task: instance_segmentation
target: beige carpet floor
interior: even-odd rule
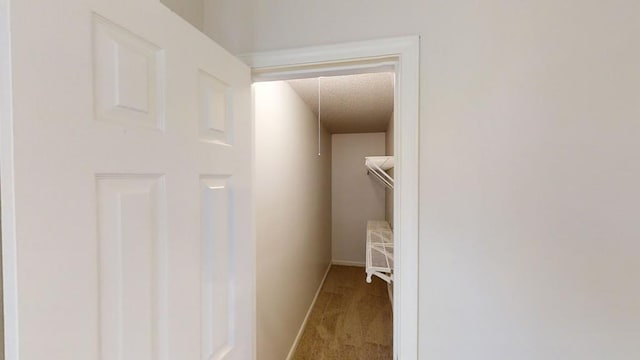
[[[366,283],[364,267],[333,266],[331,268],[308,321],[293,358],[295,360],[381,360],[392,359],[392,310],[387,291],[387,286],[385,282],[375,277],[371,284]]]

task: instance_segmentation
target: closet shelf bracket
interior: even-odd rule
[[[365,165],[368,170],[368,174],[372,175],[387,188],[392,189],[394,188],[394,179],[385,171],[394,167],[394,156],[369,156],[365,158]]]

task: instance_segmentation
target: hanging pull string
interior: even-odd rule
[[[321,88],[320,84],[321,80],[321,77],[318,77],[318,156],[321,156]]]

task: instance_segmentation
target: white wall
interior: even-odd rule
[[[385,155],[385,133],[360,133],[356,134],[332,134],[332,260],[337,263],[365,265],[366,226],[367,220],[383,220],[385,216],[385,197],[384,186],[368,175],[364,162],[364,156],[372,156]]]
[[[245,11],[225,30],[236,43],[212,33],[235,53],[413,34],[421,34],[420,133],[420,220],[419,317],[420,359],[640,359],[640,260],[640,229],[638,218],[640,211],[640,67],[640,3],[636,0],[529,0],[445,1],[441,0],[347,1],[252,0],[252,11]],[[227,13],[210,14],[223,19]]]
[[[322,134],[322,156],[317,156],[317,119],[285,81],[254,84],[256,153],[257,299],[257,352],[259,360],[281,360],[286,358],[309,307],[331,260],[331,136],[324,130]]]
[[[184,19],[190,23],[198,29],[202,31],[204,30],[204,4],[205,0],[160,0],[160,2],[176,13]]]

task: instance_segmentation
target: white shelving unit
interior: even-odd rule
[[[394,256],[394,238],[392,229],[387,221],[377,221],[371,220],[367,222],[366,264],[367,282],[371,283],[374,275],[385,281],[390,285],[393,280]],[[394,180],[386,171],[394,167],[394,156],[369,156],[365,158],[365,165],[368,170],[368,174],[373,176],[386,187],[392,189],[394,188]]]
[[[374,275],[389,283],[393,282],[393,253],[394,249],[393,234],[388,222],[384,221],[376,221],[370,220],[367,224],[366,264],[367,282],[371,283]]]

